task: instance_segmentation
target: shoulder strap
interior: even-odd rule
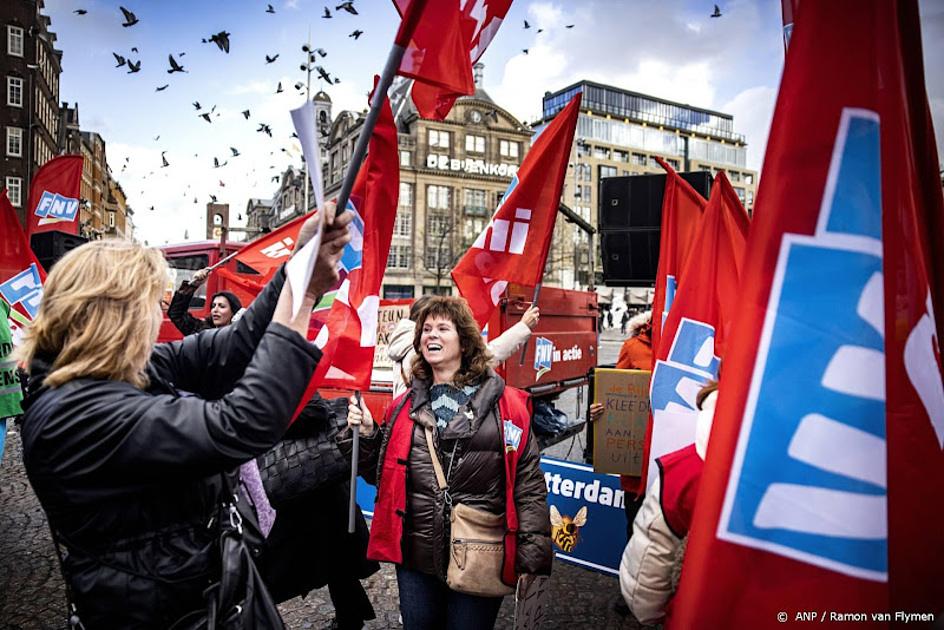
[[[431,428],[425,427],[425,433],[426,439],[438,483],[441,490],[447,490],[447,482],[434,444],[432,432]]]

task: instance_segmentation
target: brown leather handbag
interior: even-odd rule
[[[487,597],[500,597],[514,592],[514,588],[506,585],[502,580],[502,568],[504,553],[504,539],[506,531],[506,520],[503,514],[498,515],[460,503],[451,506],[450,520],[451,528],[447,584],[453,590],[468,594]],[[437,454],[431,429],[425,428],[425,435],[440,490],[444,492],[448,491],[448,483]]]

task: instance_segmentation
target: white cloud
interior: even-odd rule
[[[733,114],[737,131],[745,135],[748,140],[747,167],[760,172],[766,149],[766,145],[777,95],[777,89],[766,86],[756,86],[745,90],[723,105],[722,111]]]

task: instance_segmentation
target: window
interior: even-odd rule
[[[410,151],[406,151],[400,150],[400,166],[412,166],[412,155]]]
[[[629,162],[629,153],[625,151],[614,149],[613,152],[613,160],[621,162]]]
[[[730,177],[730,182],[735,183],[740,182],[741,178],[741,174],[739,172],[735,171],[728,171],[728,173]]]
[[[463,226],[463,237],[467,242],[471,243],[484,231],[486,218],[484,217],[471,217],[465,219]]]
[[[6,152],[7,156],[16,157],[22,157],[23,153],[23,129],[16,127],[6,127]]]
[[[405,212],[398,212],[396,218],[393,233],[393,237],[408,238],[412,236],[412,214]]]
[[[438,212],[433,212],[428,215],[427,220],[427,236],[437,239],[441,237],[446,236],[449,232],[451,223],[449,214]]]
[[[753,191],[747,191],[746,198],[746,205],[748,206],[752,206],[754,202],[754,195]]]
[[[5,185],[7,189],[9,199],[12,205],[16,207],[22,207],[22,178],[13,176],[7,176],[5,179]]]
[[[433,129],[428,130],[428,146],[432,148],[449,149],[450,147],[450,133],[451,132]]]
[[[745,189],[741,187],[734,187],[734,189],[738,197],[743,204],[746,198],[745,193]]]
[[[409,245],[397,244],[395,243],[391,245],[388,257],[387,267],[391,269],[410,269],[411,248]]]
[[[110,228],[115,228],[116,221],[115,218],[115,212],[109,212],[108,215],[108,224]]]
[[[582,163],[578,163],[576,168],[577,170],[577,174],[576,176],[578,181],[592,181],[592,169],[591,165]]]
[[[631,162],[633,165],[644,166],[647,160],[647,156],[643,154],[637,153],[632,153],[631,158]]]
[[[413,209],[414,205],[413,185],[412,183],[400,182],[399,187],[399,201],[398,203],[399,207]]]
[[[519,156],[519,144],[520,143],[506,140],[500,140],[500,155],[503,157],[517,159]]]
[[[451,201],[451,194],[452,190],[450,187],[433,185],[427,185],[427,209],[449,210],[452,208]]]
[[[24,81],[22,78],[7,76],[7,104],[11,106],[22,107],[23,105],[23,89]]]
[[[744,174],[744,183],[748,185],[752,185],[754,181],[754,176],[751,174]]]
[[[14,56],[23,57],[24,55],[24,28],[12,25],[7,25],[7,53]]]
[[[467,134],[465,137],[465,150],[468,152],[481,153],[485,153],[485,137],[476,135]]]
[[[610,160],[610,153],[609,149],[602,147],[594,147],[592,154],[594,158],[604,160]]]
[[[486,191],[478,189],[465,189],[464,210],[466,214],[476,216],[484,216],[488,214],[488,210],[486,202]]]
[[[673,159],[666,159],[667,163],[674,169],[678,171],[680,168],[680,164],[679,160]]]
[[[587,185],[578,185],[576,188],[576,193],[575,198],[579,200],[586,201],[590,201],[591,197],[591,186]]]
[[[182,256],[168,258],[168,264],[171,269],[175,288],[180,286],[181,281],[185,280],[189,282],[192,278],[195,272],[208,266],[208,256],[205,254]],[[206,282],[196,290],[189,305],[189,309],[202,308],[206,305]]]
[[[389,299],[403,299],[412,298],[414,295],[414,287],[411,285],[384,285],[383,288],[384,298]]]
[[[605,166],[601,165],[599,168],[599,178],[616,177],[617,175],[617,168],[612,166]]]
[[[451,288],[448,286],[423,286],[423,294],[426,295],[451,296]]]
[[[661,169],[661,167],[654,156],[650,156],[648,162],[648,166],[651,168],[657,169]]]

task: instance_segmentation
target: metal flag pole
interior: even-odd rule
[[[311,101],[310,89],[311,67],[311,46],[310,25],[309,25],[307,42],[303,49],[305,53],[305,60],[304,69],[306,69],[306,100]],[[302,214],[306,214],[309,209],[309,192],[310,188],[309,173],[309,166],[307,160],[303,160],[304,164],[304,209]]]
[[[360,427],[355,427],[353,432],[352,441],[351,474],[350,483],[349,512],[348,533],[352,535],[355,531],[356,515],[356,496],[357,480],[359,464],[359,451]],[[358,407],[361,408],[362,398],[360,390],[356,390],[354,394]]]

